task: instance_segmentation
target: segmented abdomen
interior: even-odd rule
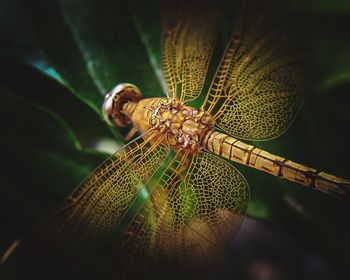
[[[223,133],[211,129],[205,136],[202,141],[202,146],[211,152],[212,152],[225,158],[242,164],[271,174],[302,185],[314,189],[324,192],[333,194],[348,199],[350,198],[350,181],[329,174],[294,162],[279,156],[274,155],[256,147],[245,143],[237,139]]]

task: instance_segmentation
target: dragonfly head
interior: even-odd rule
[[[102,108],[103,115],[105,120],[109,125],[123,127],[130,123],[130,119],[123,113],[123,106],[129,102],[138,103],[142,96],[140,91],[135,85],[127,83],[121,83],[114,87],[110,92],[106,94]]]

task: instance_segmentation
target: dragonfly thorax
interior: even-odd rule
[[[124,126],[130,123],[143,134],[150,130],[152,130],[164,139],[164,143],[176,150],[183,150],[192,153],[198,152],[201,147],[202,140],[209,130],[211,130],[214,123],[213,117],[202,109],[198,110],[192,107],[187,106],[182,102],[176,99],[154,98],[150,98],[142,99],[140,90],[132,84],[124,83],[116,86],[111,92],[106,95],[103,107],[103,113],[107,122],[119,126]]]
[[[145,107],[152,112],[149,119],[149,121],[151,128],[164,135],[166,140],[166,143],[176,150],[181,149],[185,150],[191,153],[195,153],[200,149],[202,140],[205,134],[211,129],[214,122],[210,114],[201,109],[198,110],[194,108],[185,105],[177,99],[160,99],[158,104],[153,107]]]

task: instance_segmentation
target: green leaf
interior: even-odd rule
[[[106,155],[82,150],[79,142],[73,132],[62,119],[50,111],[39,106],[28,102],[14,95],[6,89],[0,87],[0,123],[3,133],[1,139],[0,151],[1,155],[1,179],[2,183],[0,188],[2,201],[1,206],[1,218],[6,227],[2,232],[0,250],[3,251],[14,239],[19,237],[50,210],[73,190],[83,178],[87,176],[96,165],[101,162]]]
[[[102,138],[111,138],[115,137],[120,144],[122,140],[121,137],[117,131],[106,126],[102,118],[94,111],[73,94],[66,88],[62,84],[58,83],[52,78],[44,74],[40,71],[17,60],[0,57],[2,67],[0,70],[0,83],[8,89],[25,99],[35,103],[54,112],[62,117],[70,126],[84,147],[94,148],[96,144]]]
[[[66,86],[75,94],[99,113],[104,94],[110,90],[117,84],[125,81],[137,84],[147,96],[162,95],[160,82],[155,75],[157,60],[147,56],[151,51],[144,48],[148,38],[138,36],[140,31],[135,24],[134,20],[136,16],[131,13],[130,9],[125,3],[116,5],[116,1],[106,1],[100,6],[98,1],[67,1],[37,0],[30,3],[20,0],[15,0],[16,9],[13,9],[13,1],[5,1],[3,13],[7,14],[5,18],[13,18],[10,23],[4,22],[3,33],[10,34],[15,30],[25,43],[26,48],[21,48],[22,40],[12,40],[5,49],[4,54],[10,54],[19,55],[36,67],[55,78]],[[18,27],[18,22],[22,24],[19,32]],[[23,25],[27,32],[22,31]],[[9,39],[15,39],[12,34]],[[30,49],[30,55],[25,53]]]
[[[315,67],[314,75],[316,84],[319,87],[318,92],[323,93],[340,85],[350,83],[350,39],[345,30],[344,32],[344,27],[348,25],[348,20],[350,12],[350,6],[347,13],[343,11],[336,13],[317,13],[312,17],[313,29],[312,39],[313,41],[313,51]]]

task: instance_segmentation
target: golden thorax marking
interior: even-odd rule
[[[151,112],[151,115],[149,121],[151,129],[153,129],[159,133],[163,134],[167,140],[167,143],[175,150],[181,149],[188,152],[193,153],[197,152],[201,147],[201,141],[204,135],[210,130],[211,130],[214,123],[210,114],[206,113],[203,109],[198,110],[188,106],[184,105],[184,103],[175,99],[160,99],[157,105],[153,107],[144,107]],[[152,98],[148,100],[152,101]]]

